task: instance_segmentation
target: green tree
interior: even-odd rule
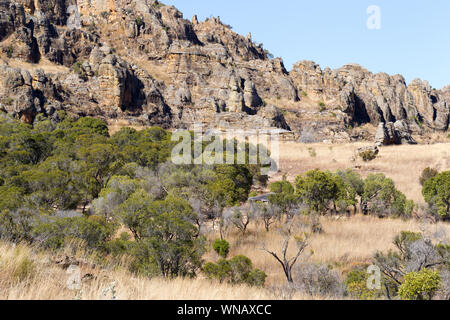
[[[339,188],[339,192],[337,200],[337,206],[339,207],[340,211],[344,211],[348,206],[353,206],[354,211],[356,214],[356,206],[358,202],[357,197],[361,197],[364,192],[364,182],[360,175],[356,172],[350,169],[344,171],[340,170],[336,172],[336,177]]]
[[[312,210],[319,213],[324,213],[328,210],[330,202],[338,198],[339,186],[333,174],[327,171],[313,170],[308,172],[303,176],[297,176],[295,180],[296,193],[305,203],[309,205]]]
[[[107,222],[103,217],[97,216],[90,216],[88,217],[68,214],[68,216],[50,216],[47,221],[40,223],[33,231],[35,239],[36,237],[44,248],[58,249],[64,246],[69,241],[73,239],[78,239],[84,241],[87,247],[91,249],[104,250],[106,242],[110,240],[116,231],[118,226],[119,225]]]
[[[424,197],[426,202],[431,206],[435,208],[437,212],[442,218],[446,218],[450,217],[450,171],[445,171],[426,181],[422,190],[422,193]]]
[[[270,204],[278,208],[282,214],[286,214],[288,218],[292,218],[295,212],[295,208],[299,205],[300,201],[299,196],[294,193],[294,188],[290,182],[286,180],[275,182],[269,185],[269,189],[273,194],[269,195],[268,198]],[[268,211],[267,210],[263,212],[270,215],[274,211]]]
[[[364,182],[364,192],[362,196],[362,208],[363,213],[371,213],[376,214],[379,216],[410,216],[414,207],[414,203],[406,198],[406,196],[396,188],[393,180],[388,178],[383,174],[370,174]]]
[[[196,237],[197,229],[193,223],[195,216],[192,209],[187,201],[170,196],[163,200],[152,201],[150,197],[142,189],[137,191],[120,206],[123,221],[136,238],[137,265],[145,266],[146,271],[153,264],[152,270],[157,270],[160,275],[164,277],[187,276],[194,276],[196,271],[201,265],[201,257],[204,251],[204,239]]]
[[[136,240],[140,240],[145,237],[145,230],[147,226],[147,223],[152,217],[151,207],[150,206],[153,200],[145,190],[141,189],[137,189],[134,193],[130,195],[128,199],[123,202],[117,209],[117,214],[120,218],[122,223],[130,230]]]
[[[99,119],[88,117],[83,117],[73,123],[71,130],[79,135],[87,133],[92,134],[97,134],[102,136],[109,137],[109,132],[107,124],[105,121]]]

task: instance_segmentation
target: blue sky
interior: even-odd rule
[[[440,88],[450,83],[450,0],[343,0],[339,1],[323,0],[161,0],[166,4],[174,5],[183,12],[186,19],[190,19],[196,13],[201,21],[210,16],[219,16],[223,22],[232,26],[234,31],[244,35],[251,31],[254,42],[260,43],[277,57],[282,57],[288,70],[296,62],[302,60],[312,60],[324,67],[337,68],[348,63],[358,63],[373,72],[385,72],[389,74],[402,74],[408,83],[415,78],[427,79],[433,87]],[[367,27],[367,21],[371,15],[367,13],[367,8],[372,5],[380,7],[381,29],[372,30]]]

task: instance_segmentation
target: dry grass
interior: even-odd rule
[[[363,162],[360,158],[352,161],[358,148],[369,145],[363,142],[344,144],[303,144],[291,142],[281,142],[280,147],[280,173],[275,176],[274,180],[280,179],[283,174],[287,175],[288,180],[293,181],[297,175],[313,169],[329,170],[334,171],[341,169],[353,168],[364,177],[371,173],[383,173],[394,180],[397,187],[411,199],[419,203],[423,202],[419,177],[423,169],[429,166],[441,171],[450,170],[450,143],[442,143],[430,145],[407,145],[382,147],[377,158],[370,162]],[[310,155],[314,150],[315,156]]]
[[[282,238],[275,227],[268,233],[264,231],[262,226],[251,225],[249,232],[245,237],[231,229],[226,236],[231,243],[230,256],[244,254],[251,258],[255,267],[262,269],[268,274],[266,289],[251,288],[246,286],[232,286],[203,279],[201,275],[195,279],[181,279],[168,280],[159,278],[149,279],[136,277],[121,267],[103,269],[81,266],[82,274],[91,273],[95,275],[94,279],[82,282],[82,291],[68,289],[66,284],[69,274],[54,262],[55,258],[46,253],[24,245],[13,246],[5,243],[0,243],[0,299],[72,299],[76,297],[91,300],[111,298],[111,292],[107,291],[106,296],[101,294],[114,283],[118,299],[140,300],[144,299],[197,300],[232,300],[236,299],[251,300],[273,300],[285,298],[280,292],[269,289],[286,283],[282,270],[276,261],[261,249],[264,243],[269,249],[278,251]],[[312,236],[306,257],[311,249],[315,252],[308,261],[328,263],[342,271],[348,270],[351,265],[363,262],[370,262],[373,255],[377,250],[385,251],[393,247],[392,242],[395,235],[404,230],[419,231],[426,228],[430,233],[444,228],[450,236],[450,224],[441,223],[434,225],[425,225],[414,220],[406,221],[390,219],[381,220],[373,217],[356,216],[351,218],[338,220],[325,216],[321,220],[324,233]],[[88,259],[83,251],[79,250],[73,255],[79,259]],[[204,257],[206,261],[213,261],[218,258],[210,252]],[[310,299],[311,297],[296,293],[292,299]],[[219,235],[209,234],[211,240]],[[59,254],[63,257],[67,251]],[[313,297],[321,300],[325,297]],[[293,242],[291,249],[295,249]],[[306,259],[302,256],[301,261]]]
[[[4,56],[0,56],[0,64],[6,64],[11,67],[16,68],[20,68],[28,71],[33,74],[38,68],[44,70],[44,72],[49,74],[54,73],[54,74],[59,73],[66,73],[70,72],[70,69],[64,66],[58,65],[54,63],[43,57],[40,59],[39,63],[29,63],[16,59],[10,59]]]
[[[313,250],[313,255],[309,257],[307,261],[318,263],[327,263],[338,267],[342,271],[353,264],[369,262],[377,251],[384,251],[395,248],[392,243],[395,236],[402,231],[409,231],[418,232],[424,229],[431,233],[444,228],[450,237],[450,223],[429,224],[412,220],[405,221],[398,219],[379,219],[374,217],[360,216],[353,217],[336,219],[332,217],[322,217],[321,222],[324,232],[311,237],[309,246],[305,257],[310,255],[309,250]],[[267,233],[263,230],[262,226],[258,227],[252,226],[248,235],[244,237],[233,230],[226,236],[231,242],[231,255],[243,254],[251,258],[255,266],[265,271],[268,275],[267,281],[268,285],[282,283],[285,279],[278,262],[261,249],[264,244],[271,250],[279,251],[283,239],[276,227]],[[295,250],[295,245],[292,241],[291,249]]]
[[[94,270],[95,278],[91,280],[82,281],[81,290],[70,290],[66,284],[70,274],[54,263],[49,255],[24,245],[14,246],[4,243],[0,243],[0,300],[49,300],[58,299],[62,300],[79,299],[96,300],[112,298],[111,285],[115,283],[114,290],[116,299],[131,300],[232,300],[240,299],[249,300],[274,300],[282,298],[271,291],[266,289],[257,289],[244,286],[233,286],[225,284],[220,284],[202,279],[180,279],[168,280],[159,278],[149,279],[135,277],[124,269],[110,270]],[[310,297],[297,294],[294,299],[306,299]],[[82,268],[82,277],[87,270]]]
[[[129,122],[129,121],[121,119],[117,120],[118,119],[111,119],[107,121],[108,124],[109,134],[112,135],[119,131],[123,128],[127,127],[136,129],[137,130],[143,130],[147,128],[148,128],[148,126],[134,125]]]

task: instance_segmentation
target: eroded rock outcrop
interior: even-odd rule
[[[314,140],[350,141],[354,135],[347,128],[367,123],[377,126],[383,122],[383,143],[411,142],[409,130],[415,133],[435,130],[446,131],[449,126],[450,88],[435,91],[426,81],[415,80],[408,86],[400,75],[374,74],[357,65],[347,65],[335,70],[321,68],[312,61],[300,61],[288,73],[281,58],[274,58],[259,44],[254,43],[250,34],[245,37],[236,33],[218,17],[201,21],[195,16],[189,21],[175,7],[153,0],[56,0],[51,2],[43,0],[0,0],[0,58],[6,66],[29,63],[14,71],[2,71],[2,110],[31,121],[35,113],[53,116],[56,110],[65,110],[77,116],[93,116],[107,119],[122,119],[134,123],[177,128],[191,128],[194,123],[201,122],[207,127],[236,128],[243,127],[292,129],[299,136],[304,132],[314,132]],[[16,74],[19,85],[3,85],[15,77],[9,73]],[[48,68],[36,70],[33,66],[41,63]],[[31,77],[31,82],[25,79],[27,71]]]
[[[5,66],[0,66],[0,109],[17,117],[22,119],[28,123],[32,123],[34,117],[37,112],[35,105],[35,97],[32,86],[32,77],[28,72],[17,68],[12,68]]]
[[[377,129],[375,140],[375,144],[378,146],[386,145],[413,144],[418,144],[411,136],[409,128],[407,122],[403,120],[399,120],[394,123],[391,122],[387,123],[380,123]]]
[[[351,64],[335,70],[327,69],[322,70],[318,65],[310,61],[302,61],[295,65],[290,75],[298,89],[318,101],[326,101],[331,108],[339,108],[347,114],[350,122],[358,124],[369,123],[376,125],[381,122],[385,123],[401,121],[406,121],[413,131],[418,131],[424,128],[443,131],[448,129],[449,122],[450,106],[447,95],[440,91],[432,89],[427,81],[415,80],[408,86],[403,77],[399,75],[390,76],[384,73],[373,74],[360,66]]]

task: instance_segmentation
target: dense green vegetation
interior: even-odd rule
[[[0,238],[15,242],[25,241],[51,249],[57,249],[74,239],[82,240],[87,247],[103,254],[118,256],[127,253],[134,257],[133,270],[144,275],[179,276],[194,276],[202,263],[201,257],[205,250],[205,240],[199,233],[204,220],[220,217],[225,207],[237,205],[246,200],[254,182],[264,184],[267,178],[259,174],[261,166],[251,165],[174,166],[169,160],[174,143],[169,132],[157,127],[139,131],[129,128],[124,128],[110,137],[106,123],[98,119],[86,118],[75,120],[61,112],[59,123],[37,119],[34,128],[1,115],[0,123]],[[120,226],[124,226],[130,231],[117,238],[117,231]]]
[[[213,164],[209,165],[175,165],[170,160],[172,149],[179,141],[172,141],[172,133],[156,126],[140,131],[125,127],[110,137],[106,122],[91,118],[74,119],[61,111],[58,122],[37,118],[33,127],[0,114],[0,239],[16,243],[25,242],[50,250],[57,250],[74,241],[82,242],[85,247],[101,258],[109,255],[119,261],[124,254],[131,259],[130,267],[133,272],[145,276],[182,277],[195,277],[201,270],[207,278],[234,284],[241,283],[254,286],[264,286],[266,274],[253,266],[251,259],[241,255],[227,259],[230,249],[229,243],[224,239],[224,229],[235,226],[245,238],[249,222],[262,222],[267,232],[274,223],[285,225],[299,216],[307,216],[311,222],[311,233],[323,232],[318,215],[356,213],[359,207],[362,213],[385,217],[410,218],[418,207],[394,186],[394,182],[383,174],[370,174],[364,179],[353,170],[327,171],[313,170],[297,176],[293,184],[285,179],[272,183],[268,186],[271,192],[268,203],[253,203],[245,205],[254,185],[266,186],[269,177],[261,174],[262,165],[249,165],[249,150],[256,146],[230,141],[237,152],[245,152],[246,165]],[[348,295],[358,298],[399,297],[406,299],[425,299],[434,295],[440,282],[439,272],[448,267],[448,246],[433,243],[419,234],[403,233],[395,239],[396,252],[378,253],[374,258],[383,273],[383,288],[379,291],[366,289],[367,274],[361,266],[349,272],[345,283],[341,283],[328,266],[314,265],[305,266],[299,276],[308,292],[325,292],[327,287],[340,294],[343,284]],[[422,173],[423,195],[428,204],[427,213],[442,219],[448,219],[450,214],[450,172],[441,172],[428,168]],[[211,225],[219,227],[221,238],[211,244],[218,257],[217,261],[205,263],[202,258],[210,246],[205,236],[206,231]],[[323,280],[314,282],[308,281],[312,277]],[[421,284],[425,281],[431,286],[426,287]],[[202,145],[202,152],[207,146],[208,142]],[[420,252],[426,253],[424,262]],[[194,147],[193,157],[198,156]]]

